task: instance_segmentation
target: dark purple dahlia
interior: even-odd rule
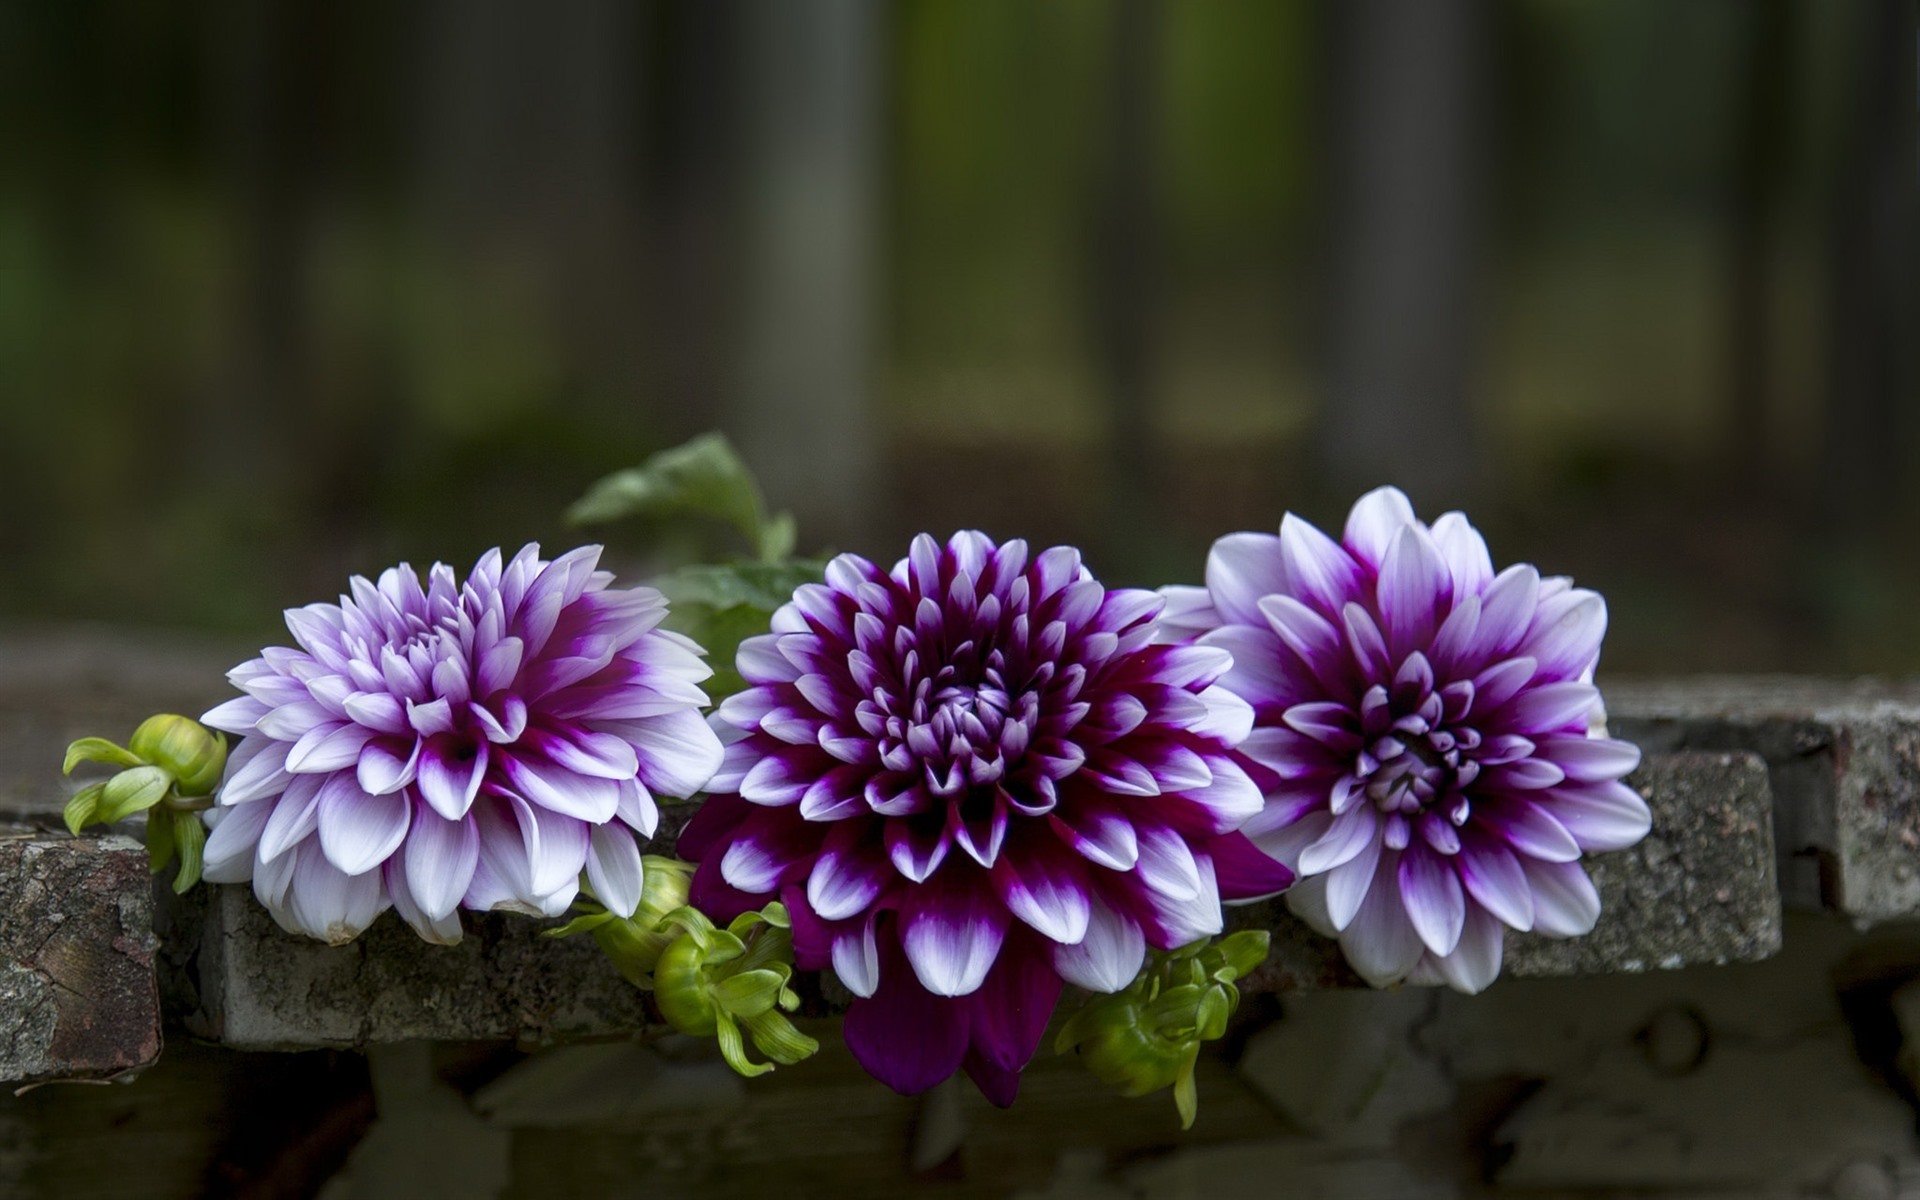
[[[1592,929],[1600,901],[1579,861],[1584,853],[1622,849],[1642,839],[1651,825],[1647,804],[1621,780],[1639,763],[1636,747],[1601,735],[1602,703],[1592,680],[1607,619],[1601,596],[1518,564],[1495,575],[1484,540],[1459,512],[1422,525],[1401,491],[1382,487],[1355,504],[1340,543],[1289,513],[1277,536],[1242,532],[1218,540],[1208,560],[1205,588],[1167,587],[1162,638],[1227,650],[1235,662],[1221,683],[1253,704],[1257,726],[1238,751],[1268,802],[1245,832],[1301,876],[1288,901],[1307,921],[1339,940],[1350,963],[1375,986],[1406,980],[1478,992],[1500,972],[1505,927],[1565,937]]]
[[[699,790],[720,761],[723,749],[699,711],[707,702],[699,683],[711,674],[694,642],[659,628],[667,603],[654,588],[612,589],[593,546],[546,561],[529,545],[510,560],[491,550],[463,583],[446,564],[435,564],[425,582],[404,563],[371,582],[357,576],[338,604],[313,604],[285,614],[297,646],[269,648],[228,675],[244,694],[205,715],[206,724],[246,738],[229,760],[206,850],[205,878],[213,882],[253,881],[255,893],[285,928],[332,942],[350,940],[391,904],[428,941],[459,940],[458,907],[556,915],[572,903],[583,871],[608,908],[630,915],[641,896],[642,861],[634,835],[651,836],[659,817],[653,793],[682,797]]]
[[[772,633],[743,642],[736,661],[750,688],[720,704],[717,716],[730,745],[707,802],[681,838],[682,853],[699,860],[692,898],[718,921],[777,896],[791,909],[799,965],[833,969],[856,997],[844,1024],[849,1048],[872,1074],[901,1092],[920,1092],[964,1068],[995,1103],[1010,1103],[1066,981],[1107,993],[1133,982],[1147,946],[1171,949],[1222,929],[1221,901],[1274,893],[1293,876],[1236,832],[1261,806],[1260,793],[1229,753],[1250,726],[1249,706],[1216,685],[1230,658],[1212,647],[1149,644],[1161,600],[1149,591],[1105,589],[1067,546],[1029,557],[1027,545],[963,531],[943,546],[923,534],[891,572],[845,554],[773,616]]]

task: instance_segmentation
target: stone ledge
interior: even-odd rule
[[[539,1042],[638,1030],[649,1021],[644,996],[615,972],[590,938],[551,939],[540,935],[551,923],[505,914],[469,915],[464,941],[453,947],[427,945],[390,912],[350,945],[331,947],[282,931],[244,885],[200,888],[165,917],[169,956],[165,976],[169,1013],[191,1032],[239,1049],[274,1050],[344,1047],[413,1040],[511,1040]]]
[[[1866,924],[1920,914],[1920,683],[1768,677],[1705,677],[1681,680],[1612,682],[1607,689],[1611,729],[1653,752],[1680,750],[1751,751],[1767,761],[1774,800],[1778,872],[1785,900],[1796,907],[1833,909]]]
[[[141,1069],[157,1061],[161,1048],[160,1007],[155,983],[152,897],[145,848],[119,836],[74,838],[0,826],[0,1081],[15,1084],[61,1079],[105,1079]]]
[[[389,913],[353,945],[328,947],[282,932],[243,886],[210,888],[182,907],[166,937],[172,947],[198,947],[170,976],[169,995],[190,1030],[237,1048],[269,1049],[359,1045],[415,1039],[457,1040],[503,1038],[536,1041],[631,1032],[646,1024],[645,999],[617,975],[588,939],[557,941],[538,936],[543,923],[501,914],[468,919],[468,939],[453,948],[425,945]],[[1567,942],[1520,936],[1510,940],[1508,974],[1550,976],[1669,968],[1765,958],[1778,948],[1780,932],[1765,765],[1750,753],[1684,753],[1651,758],[1634,779],[1654,808],[1657,834],[1634,850],[1593,860],[1593,872],[1605,905],[1600,925],[1588,938]],[[1344,966],[1337,949],[1271,902],[1234,910],[1234,924],[1275,930],[1274,958],[1247,985],[1256,992],[1364,985]]]
[[[1584,939],[1559,940],[1533,935],[1508,935],[1503,975],[1545,977],[1642,971],[1759,960],[1778,952],[1781,938],[1781,904],[1775,874],[1769,781],[1765,762],[1752,753],[1682,752],[1650,756],[1629,781],[1645,795],[1653,812],[1653,833],[1634,849],[1587,860],[1604,905],[1598,926]],[[1232,924],[1241,928],[1269,928],[1275,935],[1269,962],[1247,983],[1253,991],[1295,991],[1366,986],[1343,962],[1336,947],[1287,913],[1282,900],[1232,910]]]

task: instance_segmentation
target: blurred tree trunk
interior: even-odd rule
[[[1485,21],[1480,0],[1353,0],[1335,7],[1330,24],[1331,147],[1328,345],[1328,386],[1316,438],[1322,482],[1344,491],[1390,481],[1409,488],[1424,509],[1469,490],[1477,473],[1474,409],[1470,396],[1479,304],[1477,269],[1484,151],[1481,82]]]
[[[1125,571],[1144,561],[1162,529],[1166,478],[1154,420],[1157,316],[1160,298],[1160,227],[1156,193],[1157,131],[1154,117],[1158,86],[1156,64],[1159,0],[1119,0],[1113,7],[1102,156],[1096,173],[1094,244],[1090,248],[1090,305],[1097,365],[1105,386],[1110,415],[1112,545],[1103,560]]]
[[[1834,192],[1830,293],[1830,394],[1822,486],[1827,528],[1860,537],[1884,526],[1901,502],[1911,500],[1909,468],[1916,451],[1916,337],[1920,335],[1920,263],[1915,225],[1920,224],[1920,162],[1916,162],[1916,6],[1913,0],[1864,0],[1853,34],[1850,107],[1842,118],[1840,157]]]
[[[821,0],[805,5],[776,0],[752,0],[740,11],[740,260],[739,329],[729,424],[776,505],[792,508],[801,521],[804,544],[863,545],[874,523],[878,450],[869,412],[874,350],[881,11],[876,0]]]
[[[652,107],[660,118],[653,124],[644,183],[649,214],[640,324],[647,330],[652,393],[667,422],[660,436],[663,445],[681,441],[713,428],[721,418],[717,408],[728,386],[726,371],[728,282],[738,273],[726,202],[732,191],[738,61],[732,53],[739,14],[732,4],[706,3],[660,5],[649,10],[648,32],[654,49],[649,60]]]
[[[1774,300],[1773,233],[1793,88],[1792,11],[1788,0],[1755,0],[1742,12],[1746,34],[1745,80],[1729,211],[1727,364],[1727,435],[1722,439],[1730,478],[1744,491],[1766,490],[1773,480],[1775,461],[1769,438],[1774,360],[1770,327]]]

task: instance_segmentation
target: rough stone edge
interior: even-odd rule
[[[1612,729],[1652,750],[1746,750],[1767,761],[1774,795],[1778,871],[1785,901],[1794,907],[1835,910],[1865,925],[1920,915],[1920,683],[1893,680],[1741,676],[1614,682],[1607,691]]]
[[[0,827],[0,942],[0,1079],[12,1085],[122,1077],[154,1064],[162,1050],[161,1007],[155,976],[156,941],[146,852],[142,846],[116,834],[80,838],[19,826]]]

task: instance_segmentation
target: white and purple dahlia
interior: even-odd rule
[[[448,565],[435,563],[424,582],[407,564],[383,572],[377,584],[355,576],[350,596],[286,612],[296,647],[272,647],[228,675],[244,695],[215,708],[203,721],[245,739],[229,761],[206,849],[205,877],[212,882],[252,881],[257,896],[285,928],[337,944],[353,938],[391,904],[424,939],[446,943],[461,937],[458,907],[557,915],[575,898],[583,869],[597,898],[628,915],[640,898],[642,864],[636,838],[650,836],[658,820],[655,794],[684,798],[700,789],[721,761],[722,747],[699,711],[708,701],[699,684],[710,674],[697,644],[659,627],[668,605],[654,588],[611,589],[612,574],[597,569],[599,547],[585,547],[545,562],[532,544],[509,560],[491,550],[462,584]]]
[[[1163,604],[1153,592],[1104,588],[1068,546],[1030,556],[1026,544],[962,531],[944,545],[922,534],[892,572],[845,554],[773,616],[772,633],[742,642],[737,663],[749,689],[722,702],[717,715],[730,744],[708,800],[681,837],[680,852],[699,861],[692,899],[718,921],[777,897],[790,908],[799,965],[832,969],[856,996],[843,1027],[852,1053],[875,1076],[901,1092],[919,1092],[964,1069],[996,1104],[1010,1103],[1066,981],[1109,993],[1133,983],[1148,945],[1169,950],[1222,929],[1221,901],[1277,892],[1293,876],[1236,832],[1263,805],[1260,793],[1229,753],[1251,726],[1249,705],[1215,685],[1230,659],[1215,647],[1151,645],[1152,622]]]
[[[1518,564],[1496,574],[1481,535],[1456,511],[1425,526],[1399,490],[1381,487],[1355,504],[1340,542],[1289,513],[1277,535],[1240,532],[1214,543],[1203,587],[1167,587],[1162,638],[1227,650],[1235,664],[1220,682],[1253,705],[1256,727],[1239,748],[1242,763],[1266,795],[1266,809],[1245,826],[1249,837],[1302,876],[1287,898],[1297,914],[1339,941],[1352,967],[1376,987],[1407,980],[1478,992],[1499,974],[1506,928],[1568,938],[1591,930],[1601,904],[1580,857],[1632,846],[1650,829],[1649,807],[1623,780],[1640,760],[1634,745],[1600,735],[1601,698],[1592,681],[1607,620],[1601,596]]]

